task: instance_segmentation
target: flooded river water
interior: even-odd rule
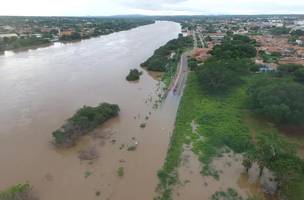
[[[0,57],[0,190],[12,185],[28,181],[34,186],[34,190],[42,200],[54,200],[115,199],[134,200],[153,199],[158,181],[156,173],[162,166],[166,153],[170,135],[172,131],[179,100],[179,96],[169,95],[163,104],[157,109],[153,109],[154,102],[158,97],[159,80],[145,72],[138,83],[128,83],[125,78],[131,68],[140,68],[139,64],[152,55],[154,50],[171,39],[176,38],[181,29],[179,24],[171,22],[156,22],[155,24],[144,26],[130,30],[69,44],[56,44],[52,46],[24,52],[14,53],[9,52]],[[58,150],[52,144],[51,132],[62,125],[66,119],[73,115],[77,109],[84,105],[95,106],[101,102],[117,103],[121,109],[120,116],[94,131],[94,136],[84,137],[76,147],[66,150]],[[81,161],[78,157],[79,151],[92,147],[97,151],[99,158],[93,161]],[[123,169],[123,177],[117,174],[118,167]],[[136,151],[128,151],[128,147],[137,145]],[[140,128],[141,123],[146,123],[146,128]]]

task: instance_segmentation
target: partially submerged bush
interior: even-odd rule
[[[117,171],[117,176],[119,177],[123,177],[124,175],[124,168],[123,167],[119,167]]]
[[[139,80],[139,79],[142,74],[142,72],[141,72],[137,69],[131,69],[127,77],[125,78],[129,81],[134,81]]]
[[[87,133],[103,123],[107,120],[118,115],[119,111],[119,106],[115,104],[103,103],[96,107],[85,106],[80,109],[69,119],[67,121],[61,128],[57,130],[52,133],[54,138],[55,144],[58,145],[65,145],[69,146],[74,144],[77,139],[81,136]]]
[[[213,200],[231,200],[229,199],[234,200],[243,200],[245,199],[241,197],[237,192],[237,191],[231,188],[228,188],[227,191],[218,191],[213,194],[210,199]]]
[[[28,183],[24,183],[26,184],[18,184],[9,188],[5,190],[0,192],[0,200],[30,200],[34,199],[31,193],[32,189],[31,185]]]

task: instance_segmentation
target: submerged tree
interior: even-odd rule
[[[126,80],[130,81],[134,81],[139,80],[140,76],[141,74],[142,76],[142,72],[141,72],[137,69],[131,69],[127,77],[126,76]]]

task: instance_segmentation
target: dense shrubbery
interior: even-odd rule
[[[191,71],[194,71],[198,69],[198,62],[195,58],[192,58],[188,59],[188,65]]]
[[[259,51],[259,54],[261,58],[262,58],[264,62],[269,63],[278,62],[281,56],[281,53],[277,52],[267,53],[264,51]]]
[[[257,53],[255,47],[256,41],[249,38],[250,37],[239,35],[234,35],[231,37],[227,36],[224,40],[223,44],[219,45],[216,45],[210,52],[212,55],[218,59],[230,59],[247,58],[251,58],[255,57]]]
[[[141,74],[142,76],[142,72],[141,72],[137,69],[131,69],[127,77],[126,76],[126,80],[130,81],[134,81],[139,80],[140,76]]]
[[[80,34],[81,33],[75,32],[74,32],[70,35],[64,35],[60,37],[60,40],[65,41],[71,41],[83,39],[82,38]]]
[[[281,75],[290,75],[294,73],[296,71],[301,68],[304,68],[302,65],[294,64],[283,64],[285,65],[280,65],[278,66],[278,70]]]
[[[61,128],[53,132],[53,136],[55,141],[55,144],[60,145],[73,145],[80,136],[85,134],[92,130],[103,123],[107,120],[118,115],[119,111],[118,105],[105,103],[103,103],[96,107],[85,106],[77,111]]]
[[[299,36],[304,36],[304,31],[299,29],[297,30],[295,30],[290,33],[292,36],[301,37]]]
[[[293,64],[287,64],[283,65],[280,65],[278,68],[278,72],[279,76],[292,76],[294,80],[300,83],[304,83],[304,67],[303,65]]]
[[[295,71],[294,76],[295,81],[302,83],[304,83],[304,67],[301,68]]]
[[[277,27],[270,29],[270,33],[274,35],[280,35],[289,34],[290,29],[286,27]]]
[[[141,64],[142,67],[147,67],[148,70],[165,72],[165,71],[169,70],[169,66],[170,58],[171,53],[177,53],[183,49],[190,47],[192,47],[193,43],[192,38],[190,37],[179,37],[176,39],[170,40],[169,42],[155,51],[153,55],[148,60]]]
[[[27,183],[25,184],[19,184],[11,187],[3,191],[0,191],[0,200],[30,200],[34,199],[31,193],[32,189],[31,185]]]
[[[241,77],[248,73],[250,71],[256,69],[256,65],[249,59],[256,56],[256,51],[255,47],[256,41],[249,38],[249,37],[241,35],[233,35],[225,37],[223,44],[215,46],[210,52],[213,56],[204,63],[198,70],[197,74],[201,83],[202,87],[206,90],[216,93],[218,92],[222,92],[240,83],[241,81]]]
[[[211,58],[204,63],[199,69],[197,73],[201,84],[204,89],[208,91],[216,93],[218,92],[222,92],[240,83],[241,83],[241,77],[249,72],[249,68],[253,65],[250,61],[246,59],[238,60],[218,60]]]
[[[261,79],[255,83],[249,88],[248,92],[250,99],[250,105],[252,109],[277,123],[294,123],[298,124],[304,122],[304,86],[293,82],[281,80]]]

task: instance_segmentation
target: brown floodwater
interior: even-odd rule
[[[179,24],[171,22],[156,22],[155,24],[143,26],[130,30],[69,44],[58,43],[52,46],[18,53],[6,52],[0,59],[0,190],[15,184],[29,181],[34,187],[34,191],[42,200],[54,200],[115,199],[136,200],[153,199],[158,181],[156,174],[163,164],[174,123],[180,96],[176,96],[170,93],[164,102],[156,109],[155,103],[161,90],[161,84],[158,79],[144,71],[139,82],[133,83],[126,82],[125,78],[131,68],[140,68],[139,64],[152,55],[154,50],[171,39],[176,38],[181,29]],[[73,115],[77,109],[84,105],[96,106],[99,102],[107,102],[119,104],[121,111],[120,116],[108,122],[93,132],[91,136],[84,136],[76,147],[64,150],[56,149],[52,144],[51,132],[62,125],[66,119]],[[90,161],[83,161],[78,158],[79,152],[89,148],[94,149],[98,155],[98,159]],[[123,167],[123,177],[118,176],[117,169]],[[128,147],[136,145],[136,151],[128,151]],[[139,128],[142,123],[146,124],[146,128]]]
[[[277,200],[274,196],[265,194],[267,193],[263,188],[267,186],[269,189],[276,188],[276,183],[272,181],[273,179],[273,175],[269,170],[265,169],[262,177],[260,179],[258,174],[259,172],[258,167],[255,163],[247,175],[242,164],[243,157],[239,154],[234,154],[233,152],[225,153],[220,157],[215,158],[210,165],[212,169],[216,170],[219,174],[219,181],[210,176],[201,176],[202,165],[197,156],[191,151],[192,145],[184,145],[184,150],[182,156],[182,160],[181,165],[178,169],[179,184],[175,186],[173,195],[175,200],[180,200],[189,199],[193,200],[208,199],[217,192],[222,191],[226,191],[230,188],[234,189],[242,198],[246,199],[249,197],[257,197],[262,200],[269,199]]]

